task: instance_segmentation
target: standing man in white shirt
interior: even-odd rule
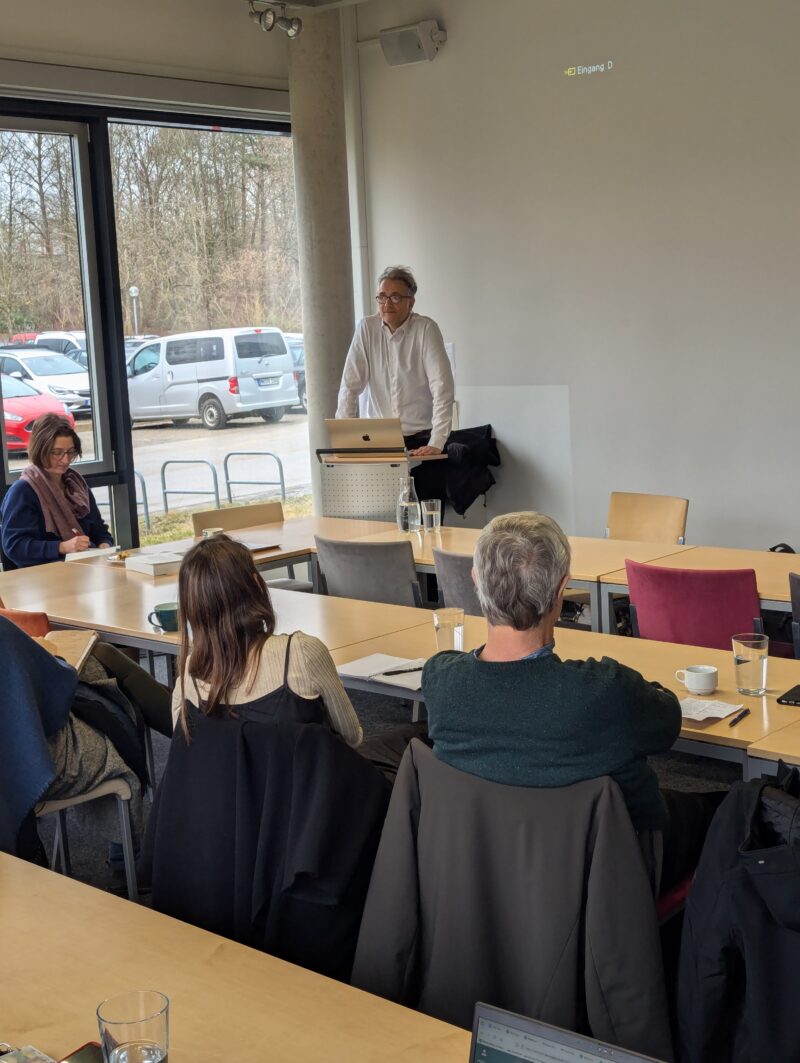
[[[337,418],[359,417],[359,396],[366,391],[365,416],[378,418],[399,417],[407,448],[413,457],[441,454],[451,427],[454,386],[452,373],[439,327],[431,318],[413,313],[417,284],[410,270],[397,266],[385,269],[380,277],[377,297],[378,312],[359,321],[346,359],[338,400]]]

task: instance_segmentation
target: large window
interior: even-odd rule
[[[136,542],[140,531],[162,539],[187,534],[188,512],[180,520],[173,511],[216,504],[209,462],[216,472],[220,501],[227,501],[226,471],[234,501],[276,495],[278,474],[268,451],[282,457],[287,491],[308,498],[310,471],[303,397],[302,331],[291,137],[286,126],[228,129],[217,123],[115,114],[97,109],[9,101],[0,128],[0,384],[4,414],[4,485],[26,464],[26,435],[39,407],[60,410],[73,419],[84,444],[81,471],[104,496],[119,542]],[[194,464],[166,470],[166,505],[161,485],[164,463],[177,459]]]
[[[0,118],[0,337],[0,392],[3,402],[5,438],[4,456],[6,475],[27,463],[26,446],[32,423],[43,412],[58,412],[73,420],[82,440],[84,468],[95,471],[113,468],[107,419],[102,414],[104,370],[100,329],[95,240],[91,206],[87,127],[83,124]]]

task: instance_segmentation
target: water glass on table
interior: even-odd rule
[[[166,1063],[168,1056],[168,1026],[169,1000],[163,993],[150,990],[133,990],[104,1000],[96,1008],[104,1063]]]
[[[433,617],[438,652],[448,650],[463,651],[464,621],[464,610],[459,608],[444,608],[433,611]]]
[[[733,636],[732,641],[737,691],[742,694],[759,696],[766,693],[769,637],[765,635],[756,633],[745,633]]]
[[[441,499],[426,499],[421,502],[422,520],[423,532],[438,532],[441,526]]]

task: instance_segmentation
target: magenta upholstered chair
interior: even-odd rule
[[[640,636],[648,639],[731,650],[731,636],[738,633],[761,630],[760,603],[753,569],[709,570],[694,570],[660,567],[626,560],[629,594]]]

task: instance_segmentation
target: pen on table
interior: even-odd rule
[[[739,713],[729,722],[728,726],[731,727],[735,726],[751,713],[749,708],[745,708]]]
[[[396,669],[376,673],[375,677],[386,676],[391,676],[411,673],[420,671],[424,668],[420,664],[419,666]]]

